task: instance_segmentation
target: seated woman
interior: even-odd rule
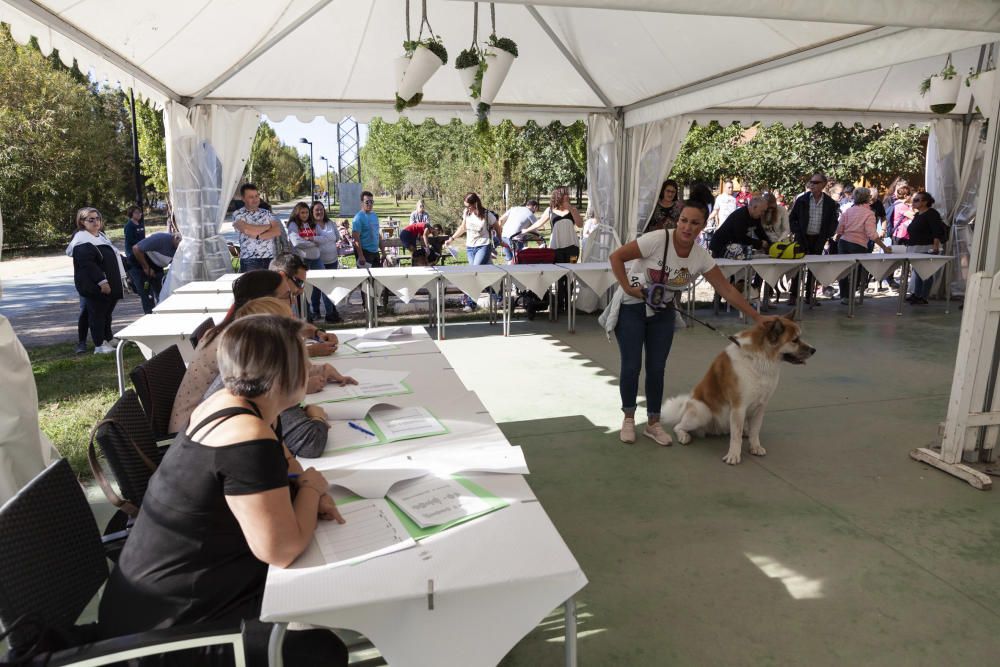
[[[102,596],[98,623],[103,635],[113,637],[147,630],[209,622],[247,622],[246,651],[251,664],[266,664],[268,625],[260,623],[259,617],[268,565],[287,568],[310,544],[319,518],[344,522],[328,493],[327,480],[314,469],[303,470],[281,441],[273,426],[280,412],[300,402],[305,394],[309,364],[297,322],[284,317],[257,315],[239,319],[224,331],[218,344],[218,366],[226,386],[195,409],[190,427],[175,440],[150,481],[140,513]],[[347,650],[332,631],[311,630],[288,633],[283,650],[286,665],[347,665]],[[206,655],[186,664],[205,664]],[[297,474],[290,494],[289,474]]]
[[[288,281],[279,272],[259,270],[245,273],[233,283],[234,302],[223,321],[207,332],[200,341],[193,361],[188,367],[176,395],[168,429],[172,433],[180,432],[186,425],[193,410],[201,401],[217,376],[216,353],[219,335],[234,321],[239,310],[250,301],[262,297],[276,297],[287,306],[280,314],[291,316]],[[329,353],[336,349],[338,341],[335,335],[324,332],[326,340],[309,346],[309,350],[315,349]],[[319,333],[315,326],[303,324],[302,337],[311,338]],[[337,381],[340,377],[333,371],[329,378]]]
[[[172,417],[176,417],[179,425],[175,432],[184,429],[195,407],[221,389],[224,383],[215,358],[209,356],[209,350],[217,350],[218,336],[205,346],[199,345],[195,358],[188,368],[175,401],[175,408]],[[329,427],[323,410],[316,406],[301,407],[294,405],[281,412],[279,419],[285,444],[293,454],[311,458],[321,455],[326,446]],[[234,314],[234,321],[250,315],[273,315],[291,318],[291,311],[287,302],[275,297],[263,297],[249,301]],[[330,382],[342,385],[357,383],[355,379],[341,375],[331,364],[310,364],[308,371],[307,393],[317,393]],[[189,398],[206,380],[207,384],[195,402]],[[293,320],[301,327],[307,326],[297,320]],[[180,401],[185,407],[177,409]]]

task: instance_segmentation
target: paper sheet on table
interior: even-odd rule
[[[374,369],[364,369],[358,368],[342,370],[341,374],[354,378],[359,384],[342,386],[328,385],[319,392],[306,396],[306,403],[313,403],[341,401],[359,398],[387,396],[412,393],[412,389],[402,381],[409,375],[409,371],[393,371]]]
[[[399,407],[389,403],[376,399],[366,400],[348,401],[329,403],[323,403],[319,405],[324,411],[329,421],[364,420],[372,409],[377,406],[382,406],[393,408]],[[317,396],[320,394],[316,394],[312,396]]]
[[[382,350],[399,349],[396,344],[383,340],[368,340],[360,338],[347,343],[347,347],[353,348],[356,352],[361,353],[373,352]]]
[[[489,507],[488,503],[452,478],[442,478],[429,476],[396,484],[386,497],[411,518],[422,529],[451,522],[483,512]]]
[[[459,491],[443,491],[436,493],[432,490],[441,486],[434,486],[434,482],[447,481],[435,478],[423,478],[412,481],[402,482],[397,486],[419,486],[431,489],[431,493],[416,498],[412,505],[427,505],[422,508],[413,508],[417,513],[426,513],[426,509],[434,507],[433,501],[436,497],[444,504],[453,506],[457,499],[444,497],[458,493],[460,498],[468,498],[469,508],[478,507],[476,511],[464,512],[461,508],[449,513],[456,517],[441,523],[422,527],[393,501],[389,504],[410,536],[416,540],[421,540],[471,520],[509,506],[508,502],[496,496],[486,489],[463,477],[452,477],[458,486]],[[431,517],[432,522],[445,517],[446,512],[442,512],[440,517]]]
[[[448,429],[424,407],[409,407],[401,408],[380,406],[371,410],[370,415],[371,421],[386,441],[393,441],[424,437],[446,433]]]
[[[356,420],[330,421],[327,436],[327,444],[324,454],[340,450],[374,445],[382,443],[383,439],[374,431],[367,420],[357,419]],[[345,404],[333,404],[336,405],[350,405],[351,401]]]
[[[400,333],[400,327],[382,327],[380,328],[374,328],[366,331],[362,334],[355,336],[355,339],[376,340],[385,340]]]
[[[416,542],[412,539],[394,511],[384,499],[370,499],[338,504],[338,508],[346,523],[320,521],[313,536],[328,567],[357,563],[415,546]]]

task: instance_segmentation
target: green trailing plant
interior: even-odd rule
[[[447,51],[439,37],[432,36],[421,40],[404,40],[403,45],[404,53],[406,57],[411,58],[417,47],[423,46],[432,52],[440,58],[443,64],[447,64],[448,56]]]
[[[940,77],[945,80],[949,80],[954,78],[957,76],[957,72],[953,65],[950,61],[949,61],[939,74]]]
[[[487,42],[489,46],[506,51],[515,57],[518,57],[518,48],[516,43],[511,39],[504,37],[498,37],[495,33],[490,35]]]
[[[924,79],[919,85],[918,89],[921,96],[925,96],[930,89],[932,79],[939,77],[943,80],[951,80],[957,76],[957,72],[953,65],[949,60],[943,69],[939,73],[931,75]],[[968,85],[968,79],[966,79],[966,85]],[[970,72],[972,71],[970,67]]]
[[[928,77],[920,82],[918,89],[921,96],[925,96],[930,89],[932,77]]]
[[[478,66],[480,62],[480,56],[477,50],[473,49],[463,49],[455,60],[455,69],[465,69],[471,67]]]
[[[394,107],[397,112],[401,112],[405,109],[417,106],[422,101],[423,95],[422,93],[418,93],[408,100],[404,100],[397,95],[395,97],[395,102]]]
[[[488,65],[486,57],[482,57],[478,64],[473,83],[470,87],[470,93],[473,99],[480,99],[482,87],[483,78]]]

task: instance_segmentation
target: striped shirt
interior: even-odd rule
[[[809,196],[809,216],[806,234],[810,236],[815,236],[820,234],[822,226],[822,217],[824,200],[821,196],[818,202],[814,196]]]

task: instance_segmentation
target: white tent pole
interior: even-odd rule
[[[27,15],[93,52],[124,72],[173,101],[179,101],[182,97],[170,88],[148,73],[104,44],[95,39],[64,20],[58,15],[30,0],[4,0],[4,3],[14,7]]]
[[[187,106],[192,107],[203,102],[205,98],[264,54],[333,1],[334,0],[319,0],[316,4],[260,46],[252,50],[231,67],[224,72],[214,80],[200,90],[189,100],[185,100]]]
[[[906,0],[904,8],[898,2],[877,2],[865,4],[862,10],[852,3],[828,3],[818,4],[813,0],[717,0],[708,3],[703,0],[617,0],[613,3],[614,9],[675,14],[726,16],[765,19],[777,19],[864,25],[889,25],[911,27],[933,26],[942,29],[1000,31],[1000,6],[993,0],[956,0],[946,3],[935,0]],[[555,7],[606,9],[612,4],[605,0],[544,0],[538,4]],[[494,0],[504,4],[522,4],[520,0]]]
[[[594,80],[589,73],[559,38],[533,5],[524,5],[527,10],[550,39],[564,57],[587,84],[594,94],[600,99],[607,109],[611,109],[615,106]]]

